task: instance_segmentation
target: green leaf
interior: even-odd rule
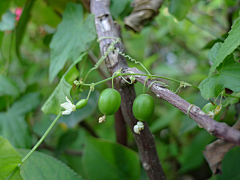
[[[69,68],[67,71],[62,77],[57,87],[56,87],[54,91],[44,104],[42,108],[42,111],[46,114],[52,113],[57,115],[58,114],[61,112],[61,108],[60,104],[66,102],[66,95],[70,100],[70,91],[72,87],[65,79],[65,77],[72,68],[78,63],[79,63],[86,54],[87,53],[83,53],[78,59],[74,61],[74,62]]]
[[[218,175],[216,176],[218,180],[227,180],[225,179],[232,180],[239,180],[240,178],[240,173],[239,169],[240,165],[240,148],[238,147],[236,147],[227,152],[223,159],[222,164],[222,175]]]
[[[25,115],[30,111],[31,111],[37,107],[40,101],[39,97],[39,93],[29,93],[24,96],[14,103],[10,109],[6,112],[0,113],[0,135],[4,136],[5,137],[11,142],[14,147],[19,148],[31,148],[32,144],[31,134],[27,123],[25,120]]]
[[[0,31],[10,31],[14,29],[15,27],[15,15],[13,14],[9,11],[7,11],[7,12],[3,14],[2,19],[2,21],[0,23]]]
[[[202,81],[199,86],[201,93],[202,97],[206,98],[205,99],[213,97],[217,97],[221,92],[224,88],[228,88],[235,92],[240,92],[240,63],[234,62],[234,61],[230,59],[234,57],[230,55],[228,57],[218,69],[219,73],[214,75],[215,76],[209,77],[207,78]]]
[[[189,146],[185,146],[184,150],[179,157],[179,162],[180,160],[181,167],[179,171],[181,173],[183,173],[190,170],[195,168],[201,165],[204,159],[202,152],[207,144],[211,142],[214,138],[215,137],[211,135],[207,132],[203,130],[204,131],[199,132],[192,140]]]
[[[30,12],[35,0],[27,0],[27,2],[26,2],[21,15],[18,23],[16,29],[16,44],[15,49],[16,47],[16,53],[19,59],[21,60],[20,51],[20,47],[25,30],[27,26],[27,24],[31,16]]]
[[[64,66],[68,58],[69,59],[74,60],[83,52],[87,50],[89,43],[96,38],[96,33],[94,21],[94,15],[90,14],[84,22],[83,11],[83,7],[79,4],[68,3],[66,8],[63,14],[63,18],[62,22],[58,26],[57,31],[54,35],[50,44],[51,52],[51,59],[49,71],[49,79],[51,83],[58,73]]]
[[[0,96],[9,95],[9,96],[18,97],[20,93],[20,92],[16,84],[9,78],[2,75],[0,75]]]
[[[58,160],[52,157],[42,153],[38,152],[35,151],[25,163],[21,166],[20,171],[21,176],[25,179],[30,180],[34,179],[35,180],[83,180],[83,178],[76,173],[65,164]],[[20,149],[17,151],[24,157],[29,151],[30,150]]]
[[[210,70],[209,75],[210,76],[211,76],[218,66],[223,62],[225,58],[235,50],[240,44],[240,16],[234,23],[231,30],[230,29],[228,37],[225,40],[220,49],[215,61],[214,62]]]
[[[208,57],[211,62],[214,62],[217,56],[217,54],[218,54],[222,44],[224,43],[217,42],[217,44],[216,42],[210,50],[208,54]]]
[[[0,180],[5,180],[12,172],[21,162],[21,156],[12,146],[9,141],[1,136],[0,137]],[[12,180],[22,180],[22,178],[19,171],[17,171],[11,179]]]
[[[77,124],[85,119],[95,112],[96,109],[99,96],[99,92],[96,90],[92,92],[88,100],[88,104],[83,108],[82,109],[78,109],[73,113],[67,116],[64,116],[60,117],[58,121],[60,122],[64,122],[69,128],[74,128]],[[81,95],[81,99],[87,98],[88,91],[83,91]]]
[[[1,0],[0,11],[0,19],[2,16],[7,10],[11,1],[12,0]]]
[[[187,14],[191,4],[190,5],[190,0],[171,0],[169,7],[169,11],[171,15],[172,14],[178,21],[180,21],[185,18],[186,14]]]
[[[102,140],[91,138],[89,138],[87,143],[86,148],[84,155],[84,159],[85,163],[86,171],[90,180],[99,180],[114,179],[118,179],[131,180],[140,178],[140,165],[139,158],[136,152],[130,149],[116,143],[111,142],[106,140]]]

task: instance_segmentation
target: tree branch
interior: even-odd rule
[[[121,108],[124,119],[131,129],[138,147],[141,160],[143,166],[147,173],[150,180],[164,180],[166,179],[165,175],[158,158],[155,145],[154,139],[152,135],[146,122],[144,122],[144,130],[141,131],[141,134],[137,134],[133,132],[133,127],[137,122],[132,113],[132,105],[135,98],[136,97],[133,85],[127,85],[119,78],[114,78],[114,84],[115,88],[120,92],[122,101]],[[115,40],[111,37],[119,38],[119,34],[115,26],[109,11],[110,0],[91,0],[91,13],[95,14],[95,23],[97,31],[98,38],[102,38],[100,41],[100,48],[102,55],[106,52],[110,44]],[[107,67],[111,75],[112,74],[121,68],[128,68],[126,60],[123,56],[119,56],[118,53],[110,52],[105,61]],[[120,42],[114,45],[122,52],[124,52],[123,44]]]
[[[198,123],[200,127],[202,127],[206,130],[211,134],[225,141],[231,142],[239,146],[240,146],[240,133],[238,130],[228,126],[226,123],[221,123],[216,121],[207,115],[198,107],[194,105],[192,107],[190,103],[189,103],[171,91],[164,87],[159,83],[154,83],[150,88],[152,92],[154,92],[158,98],[162,99],[168,102],[177,108],[185,114],[187,114],[188,109],[190,108],[189,113],[190,118],[191,118],[196,122]],[[129,68],[124,70],[124,73],[136,73],[145,74],[136,68]],[[146,77],[147,76],[135,76],[136,80],[144,84]],[[147,80],[146,84],[147,88],[154,80]]]

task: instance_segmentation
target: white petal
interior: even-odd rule
[[[66,102],[62,104],[61,103],[61,107],[62,107],[66,109],[71,110],[72,108],[72,104],[67,102]]]
[[[62,111],[62,115],[67,115],[71,114],[72,111],[66,110],[64,111]]]
[[[135,125],[133,129],[135,133],[140,134],[139,129],[137,125]]]
[[[66,101],[72,104],[72,103],[68,98],[66,95]]]

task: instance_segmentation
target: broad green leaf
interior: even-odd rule
[[[240,18],[238,18],[234,23],[231,30],[230,29],[228,37],[225,40],[221,47],[217,56],[216,55],[216,59],[213,64],[210,70],[209,75],[210,76],[211,76],[218,66],[223,62],[225,58],[235,50],[240,44]]]
[[[59,122],[63,122],[70,128],[71,128],[75,127],[78,123],[82,121],[86,118],[88,117],[95,112],[96,109],[99,96],[99,92],[96,90],[92,92],[88,100],[88,104],[83,108],[82,109],[78,109],[73,113],[67,116],[64,116],[60,117]],[[83,91],[81,95],[81,99],[87,98],[88,91]]]
[[[9,78],[2,75],[0,75],[0,96],[8,95],[11,96],[15,97],[19,96],[20,92],[16,84]]]
[[[0,20],[2,16],[4,13],[5,13],[8,8],[11,1],[12,0],[1,0],[0,11]]]
[[[230,150],[230,151],[226,153],[225,157],[223,158],[222,165],[222,175],[218,175],[216,176],[218,180],[227,180],[225,179],[232,180],[239,180],[240,178],[240,170],[239,172],[240,166],[240,148],[238,147],[236,147]]]
[[[186,146],[185,145],[184,150],[182,153],[178,158],[181,165],[181,167],[179,171],[182,173],[200,166],[204,159],[202,152],[207,144],[211,142],[214,138],[214,137],[204,130],[203,130],[197,134],[191,142],[189,146],[188,147]]]
[[[54,11],[55,12],[59,12],[57,13],[62,14],[66,7],[68,2],[72,2],[75,3],[78,1],[76,0],[46,0],[47,3],[49,7],[51,7]]]
[[[23,178],[27,180],[78,180],[83,180],[83,178],[71,169],[65,164],[58,160],[52,157],[47,155],[40,152],[35,151],[26,162],[22,165],[20,169],[20,173]],[[20,149],[18,149],[18,151],[23,157],[31,150]]]
[[[3,14],[2,19],[0,23],[0,31],[10,31],[14,29],[15,27],[15,15],[13,14],[9,11],[7,11],[7,12]]]
[[[128,148],[118,144],[105,140],[100,140],[92,138],[89,138],[87,142],[86,149],[84,154],[84,158],[87,175],[89,180],[96,180],[117,179],[132,180],[136,179],[136,180],[140,178],[140,165],[139,158],[137,153]]]
[[[208,54],[208,57],[211,62],[214,62],[217,56],[217,54],[218,54],[222,44],[224,43],[217,42],[217,44],[216,42],[210,50]]]
[[[96,37],[96,33],[94,21],[94,15],[90,14],[84,22],[83,11],[83,7],[79,4],[68,3],[66,8],[63,14],[63,18],[62,22],[58,26],[57,31],[54,35],[50,44],[51,52],[51,59],[49,71],[49,79],[51,83],[57,75],[59,71],[63,68],[68,58],[69,59],[74,60],[83,52],[87,50],[89,43],[93,41]]]
[[[201,93],[202,97],[206,98],[205,99],[213,97],[217,97],[221,92],[224,88],[228,88],[235,92],[240,92],[240,63],[235,62],[230,58],[233,58],[233,56],[229,55],[229,56],[218,69],[219,73],[218,73],[211,77],[209,77],[202,81],[199,86]]]
[[[14,147],[19,148],[31,148],[32,143],[31,134],[27,123],[25,120],[25,114],[29,112],[36,108],[40,102],[39,95],[38,93],[29,93],[24,96],[14,103],[10,109],[6,112],[4,112],[0,113],[0,135],[4,136],[6,138],[11,142]]]
[[[26,2],[21,15],[18,23],[16,29],[16,44],[15,49],[16,47],[16,53],[19,59],[21,60],[20,50],[20,46],[22,41],[22,39],[24,35],[25,30],[27,26],[27,24],[31,16],[31,9],[33,5],[35,0],[27,0],[27,2]]]
[[[171,0],[169,7],[169,12],[179,21],[185,18],[186,14],[187,14],[191,4],[190,5],[190,0]]]
[[[56,87],[54,91],[44,104],[42,108],[42,111],[46,114],[52,113],[57,115],[58,114],[61,112],[61,108],[60,104],[66,102],[66,95],[70,100],[70,91],[72,87],[65,79],[65,77],[72,68],[78,63],[79,63],[86,54],[87,53],[83,53],[78,59],[74,61],[74,62],[69,68],[67,71],[62,77],[57,87]]]
[[[12,172],[21,162],[21,155],[13,148],[11,144],[8,140],[1,136],[0,137],[0,180],[5,180]],[[18,170],[11,178],[11,180],[23,180],[21,176],[20,177],[20,173]]]

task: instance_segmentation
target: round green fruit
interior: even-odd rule
[[[76,107],[77,109],[81,109],[87,105],[88,101],[87,99],[81,99],[81,100],[77,102]]]
[[[141,121],[145,121],[151,118],[154,112],[155,105],[154,102],[153,98],[149,95],[147,94],[143,94],[138,96],[134,99],[132,110],[134,115],[136,119]]]
[[[203,110],[206,114],[207,113],[211,111],[216,110],[214,109],[218,106],[216,104],[215,107],[212,103],[208,103],[202,108],[202,112]]]
[[[101,92],[98,103],[98,107],[101,113],[103,113],[105,115],[111,115],[116,113],[119,108],[121,104],[121,98],[120,94],[117,90],[110,88],[108,88]]]

